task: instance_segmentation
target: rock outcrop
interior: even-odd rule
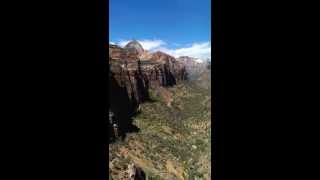
[[[148,59],[140,60],[138,51],[143,50],[142,46],[136,42],[131,42],[124,48],[122,48],[114,45],[110,45],[109,50],[109,63],[111,76],[115,79],[119,86],[126,88],[130,99],[139,103],[148,100],[148,92],[149,88],[156,88],[160,86],[171,86],[175,85],[179,81],[187,79],[187,73],[184,64],[178,61],[173,57],[169,55],[162,52],[158,52],[151,54]],[[134,49],[136,46],[139,50],[125,49],[129,47]]]
[[[128,180],[144,180],[146,179],[145,174],[140,167],[139,167],[132,163],[133,164],[128,164],[127,175],[128,173]]]
[[[187,72],[184,64],[178,61],[174,57],[162,52],[158,52],[150,54],[143,59],[140,58],[143,53],[148,54],[148,52],[144,51],[142,47],[138,42],[135,41],[130,43],[123,48],[115,45],[109,45],[109,61],[108,63],[110,68],[109,81],[109,85],[110,109],[115,115],[119,121],[126,121],[136,110],[139,104],[150,99],[149,96],[149,89],[163,87],[172,86],[179,82],[187,79]],[[119,125],[119,126],[125,127],[125,125]]]
[[[119,62],[125,63],[123,62],[128,61],[137,61],[139,58],[139,54],[131,49],[125,49],[120,47],[116,45],[109,45],[109,58],[110,58]]]
[[[134,53],[138,55],[141,55],[144,51],[143,47],[142,46],[138,41],[134,40],[130,42],[123,48]]]
[[[189,76],[188,76],[190,80],[194,80],[198,78],[202,73],[203,72],[207,69],[208,63],[207,61],[201,60],[199,59],[186,56],[182,56],[177,58],[177,61],[181,62],[185,67],[187,71]]]

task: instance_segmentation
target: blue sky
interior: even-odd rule
[[[185,55],[194,56],[198,56],[198,58],[207,58],[211,53],[211,28],[211,0],[109,0],[109,37],[110,43],[122,46],[127,42],[133,39],[139,40],[145,49],[152,51],[160,50],[176,56]]]

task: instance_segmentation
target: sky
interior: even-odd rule
[[[123,46],[131,40],[135,39],[140,42],[145,49],[154,52],[160,50],[176,57],[183,56],[189,56],[204,59],[211,57],[211,0],[109,0],[109,43]]]

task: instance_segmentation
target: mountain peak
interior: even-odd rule
[[[132,50],[137,52],[138,54],[142,54],[144,51],[143,47],[137,40],[133,40],[129,42],[124,48],[128,50]]]

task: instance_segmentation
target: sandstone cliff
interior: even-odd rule
[[[131,42],[124,48],[114,45],[109,45],[109,54],[108,63],[110,68],[109,71],[109,93],[110,101],[109,105],[110,107],[109,111],[112,111],[115,115],[120,125],[120,131],[125,131],[127,122],[131,115],[135,113],[140,103],[150,100],[149,95],[149,89],[151,88],[156,89],[160,87],[174,86],[178,81],[187,80],[187,73],[184,64],[178,61],[173,57],[162,52],[150,53],[144,50],[138,42]],[[141,55],[149,54],[144,59],[141,59]],[[119,122],[124,121],[126,122]]]
[[[146,59],[141,60],[140,56],[146,53],[145,52],[140,44],[138,46],[136,42],[131,42],[124,48],[114,45],[110,45],[109,50],[109,63],[111,76],[114,78],[119,86],[126,88],[130,99],[139,103],[148,100],[148,92],[149,88],[156,88],[160,86],[171,86],[175,85],[179,81],[187,79],[187,73],[184,64],[178,61],[173,57],[169,55],[162,52],[158,52],[150,54]]]

